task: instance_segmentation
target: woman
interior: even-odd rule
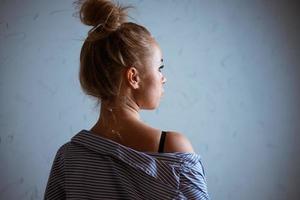
[[[180,133],[172,131],[162,131],[146,124],[140,119],[139,110],[144,109],[156,109],[163,94],[163,84],[167,82],[162,73],[163,61],[161,49],[156,41],[145,27],[131,22],[127,22],[127,7],[123,7],[106,0],[87,0],[79,2],[80,9],[79,15],[82,22],[93,27],[90,31],[81,49],[79,79],[84,92],[93,97],[102,105],[98,121],[90,130],[83,130],[78,133],[58,150],[51,171],[45,193],[45,199],[182,199],[209,199],[206,184],[205,175],[200,156],[195,153],[189,140]]]

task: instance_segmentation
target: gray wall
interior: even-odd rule
[[[254,1],[229,0],[153,1],[130,1],[137,9],[130,12],[136,21],[148,27],[160,44],[164,53],[165,67],[164,71],[168,80],[160,107],[154,111],[142,111],[142,118],[152,126],[167,130],[178,130],[191,139],[196,152],[202,155],[206,169],[209,191],[212,199],[247,200],[257,199],[264,200],[299,199],[300,173],[300,119],[300,38],[299,3],[281,0],[268,1],[264,0]],[[82,129],[89,129],[97,120],[98,112],[92,99],[82,93],[78,80],[78,63],[80,49],[88,29],[72,16],[74,9],[71,1],[47,0],[2,0],[0,4],[0,88],[1,92],[0,129],[0,199],[41,199],[45,188],[51,165],[58,147],[69,140],[72,136]]]

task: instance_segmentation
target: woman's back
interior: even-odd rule
[[[44,199],[134,199],[138,200],[153,199],[160,199],[164,200],[171,199],[209,199],[206,184],[205,174],[200,155],[192,153],[171,153],[141,152],[119,144],[111,140],[104,138],[86,130],[82,130],[73,137],[71,141],[61,146],[57,152],[53,164],[47,185]]]

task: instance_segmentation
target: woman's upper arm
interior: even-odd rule
[[[196,159],[196,162],[187,162],[190,164],[187,164],[182,168],[180,178],[180,184],[179,188],[182,193],[187,199],[191,199],[208,200],[210,199],[208,192],[207,185],[207,183],[203,166],[200,158]],[[195,159],[194,157],[193,160]]]
[[[187,158],[186,163],[182,168],[180,178],[180,186],[179,188],[182,193],[187,199],[191,199],[208,200],[209,198],[206,181],[204,168],[200,159],[199,155],[194,152],[191,142],[183,134],[176,132],[168,132],[166,139],[166,147],[165,152],[176,152],[193,153]]]
[[[62,146],[61,146],[57,152],[53,161],[49,176],[44,194],[44,200],[59,199],[65,199],[64,184],[64,180],[65,176],[64,171],[64,160],[65,160],[64,156],[64,152],[67,145],[66,144]]]

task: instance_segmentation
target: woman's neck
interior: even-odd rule
[[[112,113],[116,118],[121,119],[129,119],[140,120],[140,115],[139,113],[140,109],[138,105],[133,101],[128,98],[123,98],[118,100],[107,102],[103,102],[101,105],[100,119],[103,118],[108,118],[112,116]]]
[[[94,133],[106,136],[111,136],[114,132],[117,137],[122,130],[126,128],[126,124],[132,122],[141,122],[141,120],[139,112],[140,109],[138,105],[134,102],[127,100],[125,101],[120,101],[102,102],[101,105],[101,110],[99,118],[97,122],[90,131]]]

